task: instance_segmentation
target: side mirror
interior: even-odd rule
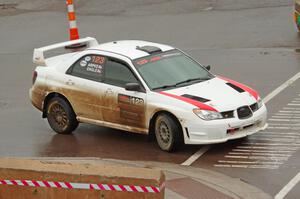
[[[211,67],[212,66],[208,65],[204,67],[209,71],[210,71]]]
[[[125,90],[132,91],[140,91],[141,90],[141,86],[137,83],[127,83],[125,86]]]

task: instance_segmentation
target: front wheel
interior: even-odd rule
[[[63,99],[59,97],[53,97],[47,104],[47,119],[50,126],[54,131],[60,134],[70,134],[76,129],[78,125],[78,120],[77,122],[76,116],[71,106]]]
[[[155,124],[155,134],[157,142],[159,146],[163,151],[167,151],[169,152],[173,151],[179,146],[181,139],[182,131],[180,125],[175,119],[170,116],[166,114],[160,114],[157,118]]]

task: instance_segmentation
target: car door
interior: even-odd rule
[[[103,120],[102,111],[102,101],[103,91],[101,87],[102,82],[103,78],[103,70],[105,61],[105,57],[100,55],[94,54],[88,54],[80,58],[67,70],[66,75],[65,83],[67,88],[65,94],[72,104],[77,116],[97,120]]]
[[[103,96],[103,106],[102,113],[104,121],[132,127],[145,128],[145,118],[146,96],[146,92],[141,90],[140,92],[134,91],[129,91],[125,89],[126,83],[140,83],[127,63],[121,60],[109,57],[108,56],[105,64],[104,77],[105,86],[103,88],[104,95]]]

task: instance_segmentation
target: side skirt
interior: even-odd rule
[[[77,119],[79,122],[93,124],[100,126],[102,126],[117,129],[132,132],[140,134],[148,134],[148,129],[141,128],[128,126],[124,125],[120,125],[120,124],[113,123],[97,120],[81,117],[77,117]]]

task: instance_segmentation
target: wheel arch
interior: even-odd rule
[[[55,97],[59,97],[65,100],[70,106],[75,114],[76,116],[76,114],[71,104],[67,98],[62,94],[57,92],[50,92],[52,93],[48,93],[44,100],[43,104],[43,108],[42,117],[45,118],[47,117],[47,105],[50,100]]]
[[[157,117],[161,114],[165,114],[169,116],[174,119],[179,126],[181,130],[181,133],[180,138],[183,143],[184,141],[184,137],[183,133],[184,133],[183,127],[181,123],[177,117],[172,113],[170,111],[164,110],[159,110],[155,112],[152,116],[149,123],[149,131],[148,133],[151,138],[154,138],[155,136],[154,132],[155,128],[155,122]]]

